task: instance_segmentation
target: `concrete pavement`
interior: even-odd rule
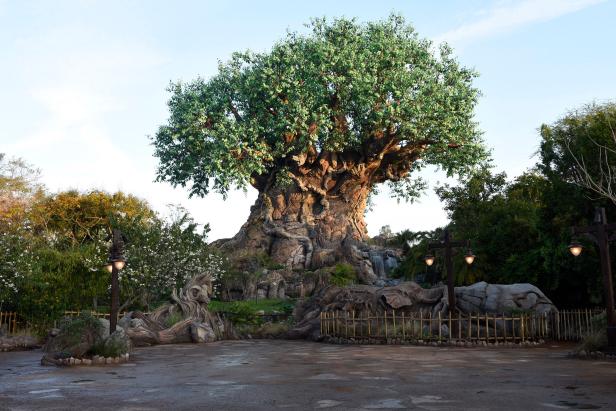
[[[0,410],[95,410],[262,410],[283,409],[298,410],[321,409],[344,410],[405,409],[442,410],[487,410],[616,409],[616,362],[572,359],[565,357],[570,347],[510,348],[449,348],[406,346],[367,346],[329,345],[302,341],[255,340],[251,341],[223,341],[210,344],[161,346],[136,349],[132,363],[113,366],[43,367],[39,366],[40,352],[0,353]]]

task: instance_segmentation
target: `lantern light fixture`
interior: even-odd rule
[[[435,260],[435,259],[434,255],[430,254],[427,254],[424,258],[424,260],[427,266],[432,266]]]
[[[584,247],[582,246],[580,242],[576,240],[571,240],[573,241],[569,244],[568,248],[572,255],[576,257],[580,255],[582,252]]]

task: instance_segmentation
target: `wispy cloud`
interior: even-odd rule
[[[492,8],[482,11],[480,19],[463,25],[439,36],[435,39],[436,43],[444,42],[460,45],[479,39],[488,37],[513,30],[533,23],[550,20],[568,14],[576,12],[589,7],[607,1],[605,0],[523,0],[504,3],[500,2]]]

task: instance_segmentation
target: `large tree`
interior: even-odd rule
[[[223,245],[229,249],[245,248],[267,252],[278,262],[293,268],[317,268],[346,258],[370,271],[369,263],[353,260],[367,235],[364,213],[368,197],[375,186],[388,181],[394,194],[404,198],[415,196],[422,184],[412,173],[427,165],[437,165],[450,174],[463,173],[486,156],[472,114],[479,93],[472,85],[474,71],[460,66],[446,44],[436,48],[429,40],[423,39],[399,16],[391,16],[388,20],[362,24],[352,20],[313,20],[308,34],[290,33],[265,53],[240,52],[219,67],[218,73],[208,80],[200,79],[171,85],[170,117],[152,139],[159,161],[158,180],[189,187],[192,195],[204,196],[213,191],[225,194],[232,188],[254,187],[260,193],[248,220],[236,236]]]

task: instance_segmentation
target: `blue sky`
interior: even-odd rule
[[[218,60],[226,60],[233,51],[248,49],[265,51],[288,30],[302,31],[311,17],[356,17],[361,21],[384,18],[393,11],[403,14],[422,36],[451,43],[460,61],[481,73],[475,84],[483,93],[475,114],[497,167],[513,177],[533,165],[539,142],[537,129],[542,123],[554,121],[568,111],[592,101],[601,102],[616,98],[616,4],[615,0],[379,1],[164,1],[38,1],[0,0],[0,152],[23,158],[41,169],[44,182],[52,191],[73,188],[129,191],[147,200],[162,213],[169,203],[185,205],[201,223],[210,222],[212,239],[231,236],[241,227],[256,196],[254,191],[233,193],[226,201],[216,194],[204,199],[189,199],[184,190],[153,182],[156,164],[148,138],[165,119],[168,81],[214,75]],[[418,204],[409,205],[388,199],[385,189],[366,218],[371,236],[387,223],[395,230],[431,229],[447,222],[442,207],[430,189]],[[432,184],[445,179],[430,169],[423,174]]]

